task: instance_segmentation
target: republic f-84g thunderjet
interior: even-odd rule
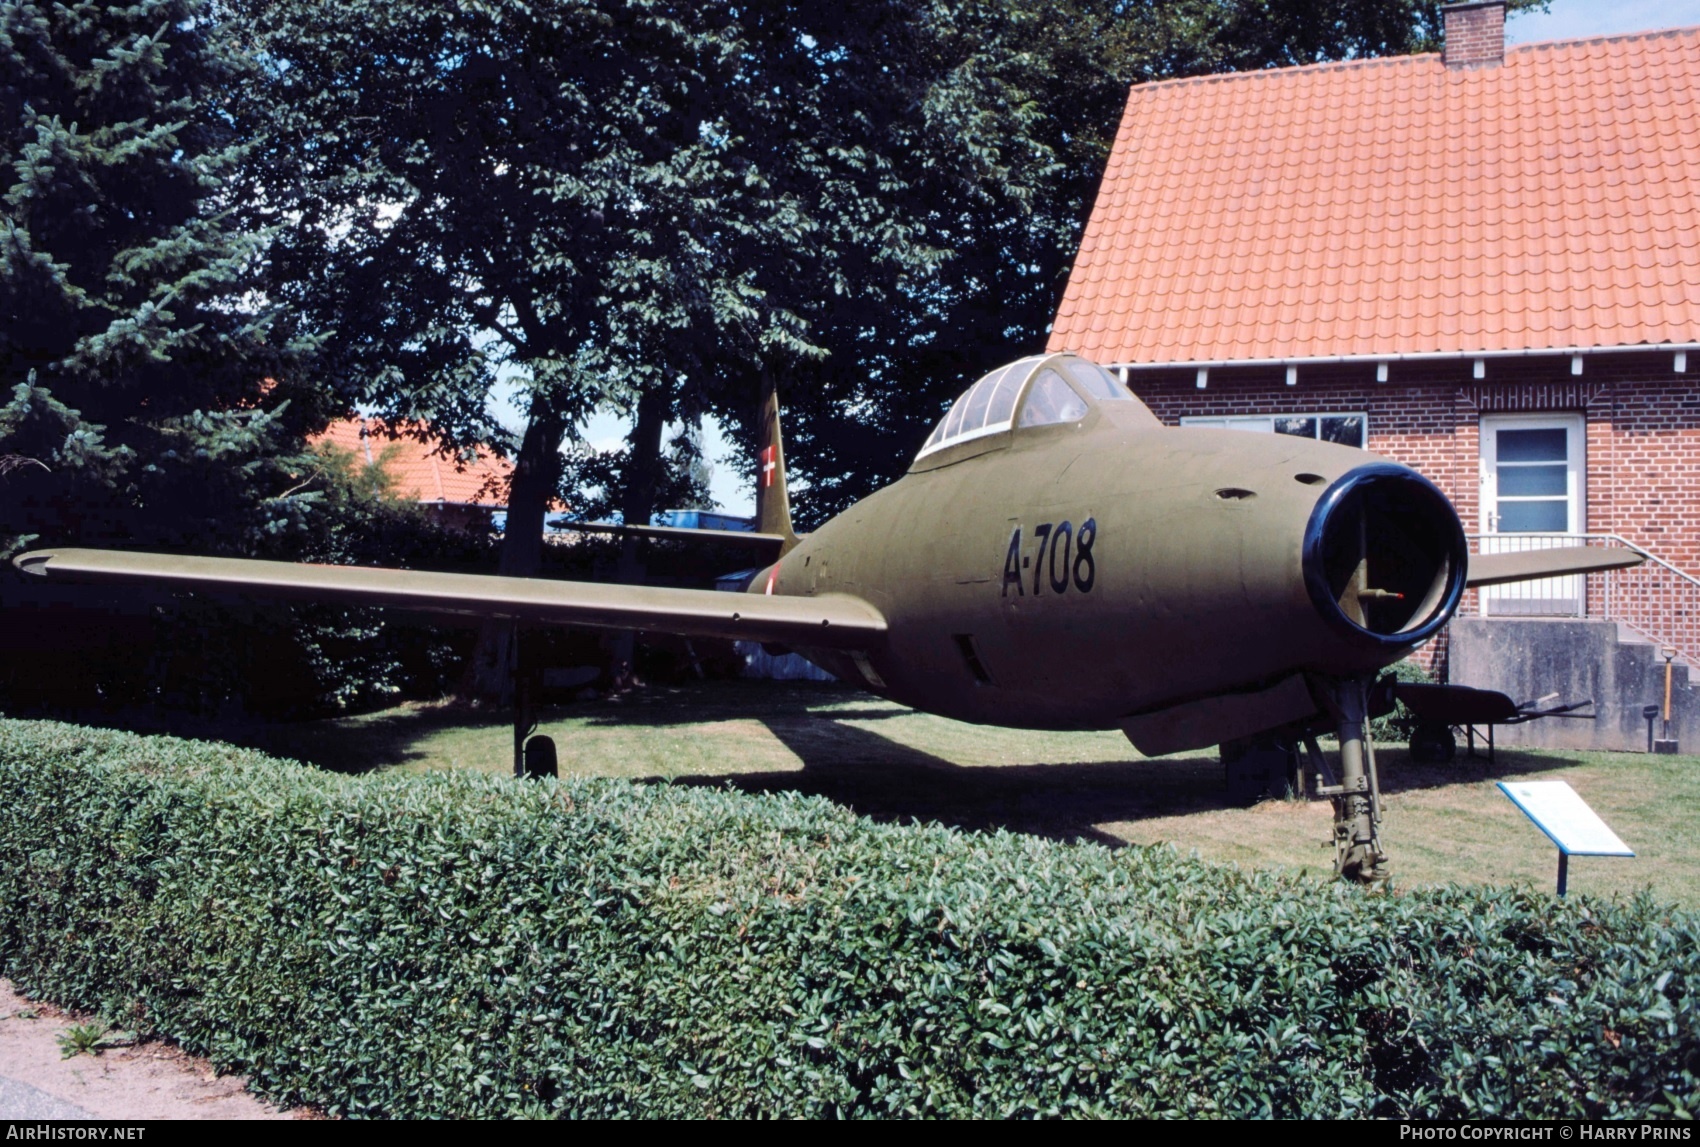
[[[1373,745],[1366,746],[1366,700],[1376,675],[1435,635],[1453,614],[1466,587],[1619,567],[1640,561],[1638,553],[1581,547],[1502,555],[1470,555],[1458,516],[1440,490],[1413,470],[1349,446],[1221,429],[1164,426],[1111,372],[1071,354],[1026,357],[984,376],[957,400],[921,448],[906,476],[802,538],[791,527],[776,396],[765,396],[757,533],[715,533],[717,540],[766,548],[769,563],[742,593],[72,549],[38,550],[15,559],[21,569],[53,579],[179,587],[566,625],[745,639],[791,648],[845,680],[909,706],[970,722],[1049,730],[1122,729],[1141,753],[1159,755],[1262,736],[1314,745],[1318,731],[1338,734],[1338,775],[1318,790],[1334,800],[1337,871],[1359,881],[1384,875]],[[705,531],[630,526],[631,534],[701,538]]]

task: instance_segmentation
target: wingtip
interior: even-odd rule
[[[1600,547],[1575,546],[1550,549],[1471,554],[1466,583],[1468,588],[1482,588],[1509,583],[1588,574],[1627,568],[1643,564],[1649,555],[1628,547]]]
[[[43,578],[47,576],[47,563],[52,560],[55,555],[53,551],[30,551],[13,558],[13,566],[24,573]]]

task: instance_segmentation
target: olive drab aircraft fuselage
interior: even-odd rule
[[[842,678],[918,708],[973,722],[1050,729],[1129,729],[1142,748],[1159,752],[1208,745],[1270,727],[1268,693],[1306,671],[1336,676],[1373,671],[1399,659],[1432,633],[1462,590],[1467,556],[1461,531],[1442,497],[1420,478],[1347,446],[1228,429],[1166,429],[1136,400],[1096,402],[1078,421],[1024,427],[952,444],[919,460],[909,474],[814,532],[752,582],[751,592],[805,596],[842,593],[879,609],[890,629],[884,641],[858,651],[799,648]],[[1323,496],[1345,478],[1351,486],[1385,484],[1421,540],[1399,556],[1425,562],[1407,604],[1381,633],[1349,622],[1335,603],[1343,586],[1320,606],[1306,588],[1304,539]],[[1234,722],[1221,702],[1195,737],[1163,732],[1152,716],[1181,705],[1256,695],[1246,720]],[[1303,690],[1297,707],[1313,713]]]
[[[755,534],[584,523],[640,536],[715,539],[765,549],[772,558],[742,596],[706,591],[68,549],[35,551],[15,559],[22,570],[53,578],[364,604],[556,624],[749,639],[793,649],[847,681],[916,708],[972,722],[1038,729],[1121,729],[1150,756],[1267,735],[1311,744],[1320,729],[1340,736],[1338,779],[1320,790],[1335,801],[1336,864],[1342,874],[1368,880],[1385,873],[1373,749],[1364,736],[1369,681],[1440,631],[1468,586],[1625,566],[1641,559],[1631,552],[1578,547],[1505,555],[1470,555],[1458,517],[1440,491],[1416,472],[1357,448],[1281,435],[1164,425],[1109,372],[1075,355],[1053,354],[1016,361],[982,378],[947,411],[905,476],[801,539],[791,528],[777,396],[765,395]]]

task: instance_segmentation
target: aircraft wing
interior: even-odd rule
[[[802,597],[536,579],[68,548],[27,553],[13,560],[19,570],[54,580],[157,587],[463,615],[543,623],[768,642],[807,648],[866,649],[882,640],[888,627],[882,614],[862,599],[840,593]]]
[[[1568,547],[1489,554],[1470,554],[1466,585],[1471,588],[1558,576],[1596,572],[1639,565],[1646,556],[1632,549],[1574,546]]]
[[[563,530],[611,534],[669,541],[706,542],[760,549],[771,551],[770,556],[777,555],[786,540],[782,535],[744,531],[678,527],[626,525],[620,523],[606,522],[561,521],[556,524]]]

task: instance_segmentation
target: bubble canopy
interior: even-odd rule
[[[1081,420],[1096,401],[1135,401],[1132,394],[1106,369],[1072,354],[1048,354],[1020,359],[985,375],[959,397],[933,431],[916,457],[917,461],[950,446],[1015,428],[1073,422]]]

